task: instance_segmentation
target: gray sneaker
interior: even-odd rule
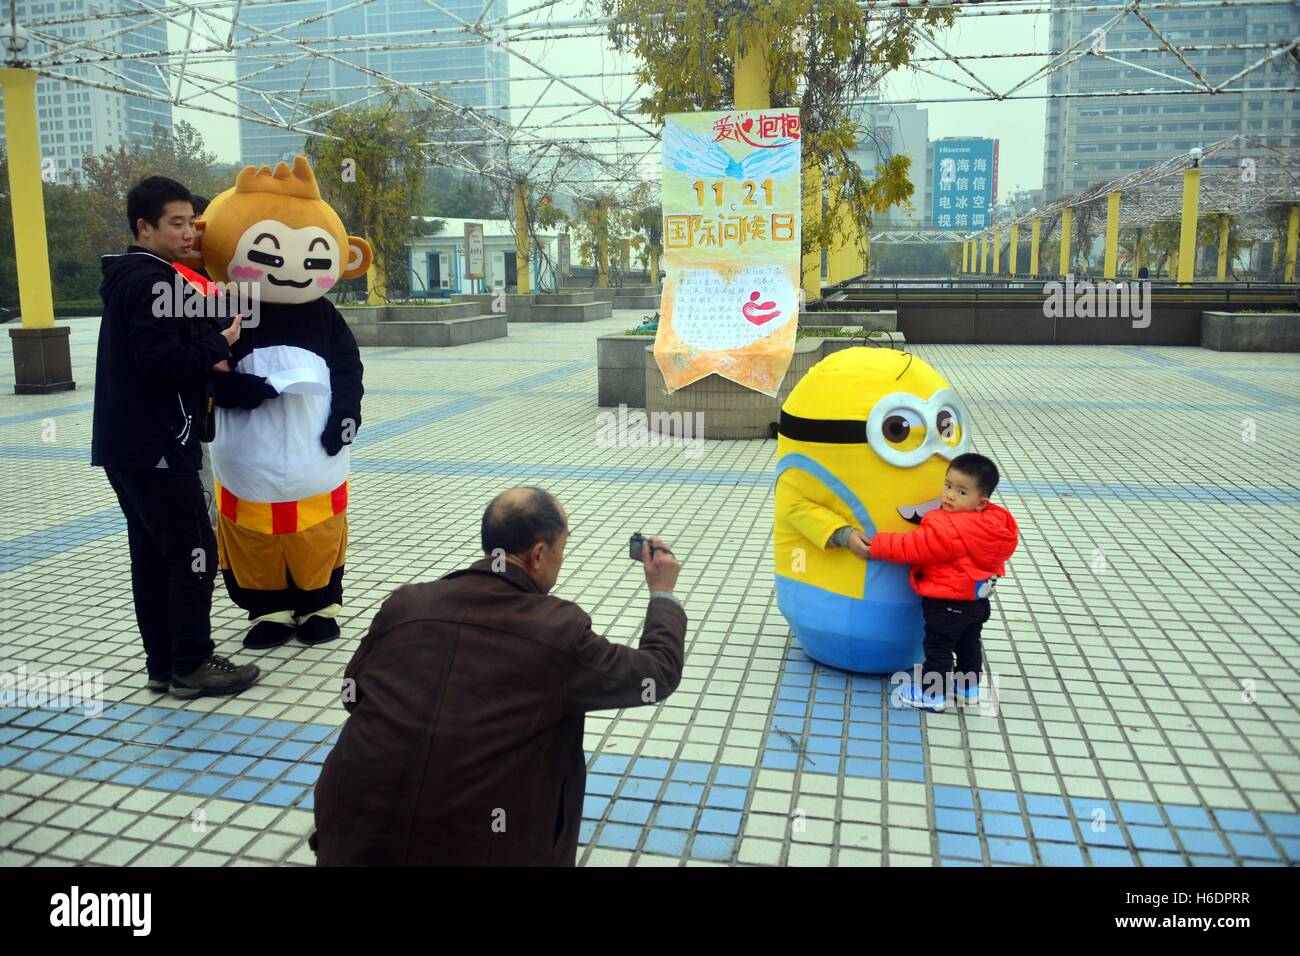
[[[238,694],[254,684],[260,675],[260,668],[253,664],[236,665],[223,657],[214,654],[193,672],[183,676],[173,676],[170,685],[170,692],[173,697],[188,699],[204,696],[227,695]]]

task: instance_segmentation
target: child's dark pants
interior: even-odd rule
[[[956,672],[973,683],[977,682],[982,663],[981,640],[982,625],[990,618],[990,600],[984,599],[970,601],[922,597],[922,607],[925,624],[924,648],[925,656],[922,688],[927,692],[948,688],[948,675],[953,673],[954,651],[956,658]]]

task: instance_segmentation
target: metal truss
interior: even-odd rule
[[[869,234],[871,243],[897,243],[942,244],[960,242],[968,237],[965,233],[947,229],[921,227],[909,228],[893,228],[886,225],[870,230]]]
[[[1198,158],[1185,153],[1111,181],[1094,184],[1084,191],[1062,198],[1030,214],[1023,214],[995,224],[1005,237],[1010,224],[1027,225],[1037,216],[1041,223],[1040,239],[1059,238],[1060,212],[1066,208],[1085,211],[1105,223],[1107,195],[1120,193],[1119,227],[1124,230],[1180,221],[1183,202],[1183,170],[1197,165],[1201,171],[1198,217],[1223,214],[1234,218],[1245,239],[1272,238],[1277,228],[1273,217],[1277,211],[1300,203],[1300,145],[1293,136],[1289,145],[1267,145],[1263,136],[1235,135],[1205,147]],[[985,233],[962,234],[961,239]]]
[[[510,14],[504,0],[484,0],[477,16],[458,15],[435,0],[421,0],[453,24],[438,29],[312,37],[301,32],[314,23],[371,5],[376,0],[354,0],[328,12],[308,15],[273,29],[253,25],[246,13],[296,0],[116,0],[114,12],[0,24],[0,58],[44,76],[313,136],[321,116],[309,92],[314,70],[334,63],[357,74],[359,83],[329,89],[340,108],[365,103],[396,90],[436,114],[438,135],[425,146],[430,162],[497,180],[505,186],[527,175],[578,198],[601,190],[616,201],[644,183],[657,186],[658,131],[638,107],[639,85],[621,100],[605,95],[597,81],[633,77],[635,61],[607,47],[604,58],[618,68],[594,73],[589,62],[564,55],[564,41],[606,36],[611,20],[595,17],[560,19],[555,10],[562,0],[540,0]],[[958,18],[1045,16],[1070,12],[1108,15],[1103,27],[1061,49],[959,54],[937,38],[922,37],[908,67],[951,85],[961,96],[918,99],[877,98],[874,104],[992,101],[1150,95],[1234,95],[1246,91],[1246,78],[1284,62],[1289,70],[1250,92],[1299,92],[1300,35],[1259,38],[1243,44],[1183,44],[1165,34],[1147,15],[1153,11],[1297,6],[1297,0],[1131,0],[1109,3],[1073,3],[1060,0],[937,0],[865,0],[859,4],[881,30],[882,17],[901,8],[950,8]],[[507,53],[513,67],[510,85],[529,84],[531,102],[466,106],[455,100],[457,86],[494,82],[486,77],[417,85],[357,63],[363,53],[427,51],[490,45]],[[1153,76],[1149,88],[1099,93],[1047,90],[1049,79],[1088,57],[1105,58]],[[1245,50],[1255,59],[1223,83],[1211,84],[1192,61],[1203,52]],[[142,52],[123,42],[134,31],[158,24],[172,24],[184,38],[177,48]],[[979,75],[982,67],[1018,57],[1044,61],[1014,83],[999,87]],[[1116,26],[1142,22],[1153,37],[1148,45],[1107,50],[1105,38]],[[269,80],[282,69],[304,65],[308,68],[298,89],[277,89]],[[218,78],[212,69],[238,57],[243,74],[234,80]],[[1156,52],[1167,54],[1161,71],[1128,58]],[[20,30],[31,42],[17,53],[10,37]],[[545,101],[555,90],[571,94],[561,102]],[[11,22],[16,4],[0,2]],[[510,109],[518,119],[504,120],[503,109]]]

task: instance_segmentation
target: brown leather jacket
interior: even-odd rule
[[[343,702],[350,715],[322,770],[315,792],[316,832],[310,841],[322,865],[574,865],[585,786],[584,714],[588,711],[636,706],[665,700],[679,684],[683,665],[687,616],[674,601],[651,599],[639,649],[611,643],[593,632],[589,616],[573,603],[542,593],[526,573],[512,565],[497,573],[486,559],[434,582],[403,586],[385,601],[345,671]]]

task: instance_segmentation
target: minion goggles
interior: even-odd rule
[[[811,419],[799,417],[782,410],[777,433],[796,441],[832,444],[868,443],[880,458],[889,464],[904,468],[915,467],[934,455],[950,460],[970,450],[970,413],[961,398],[952,389],[940,389],[925,400],[910,392],[896,392],[881,397],[873,407],[866,421]],[[898,447],[907,443],[914,430],[924,427],[924,438],[913,447]]]

